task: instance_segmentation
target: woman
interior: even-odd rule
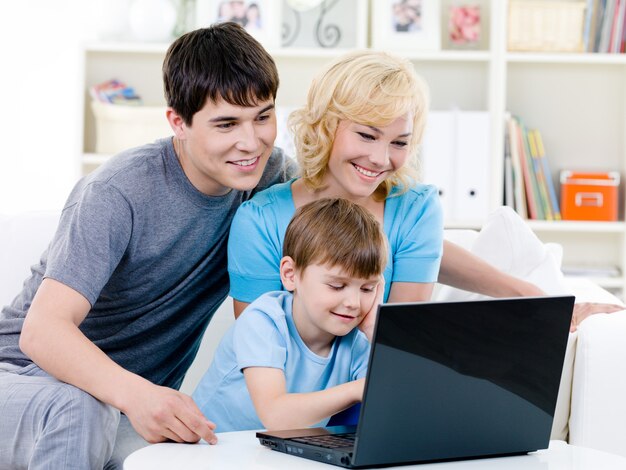
[[[281,289],[278,267],[282,252],[284,232],[297,207],[323,197],[341,197],[357,203],[371,211],[383,226],[390,245],[389,262],[384,274],[386,285],[384,299],[393,302],[429,299],[439,270],[443,231],[441,210],[435,188],[417,183],[409,163],[414,156],[422,137],[429,101],[425,84],[416,74],[410,62],[382,53],[368,51],[349,54],[332,65],[314,81],[309,92],[307,105],[292,116],[298,159],[303,177],[273,187],[261,193],[240,208],[233,222],[229,242],[229,272],[231,280],[231,294],[235,300],[235,315],[239,314],[245,305],[264,292]]]
[[[429,102],[427,87],[417,75],[410,61],[383,52],[359,51],[344,56],[328,66],[312,83],[305,106],[290,116],[302,177],[261,192],[239,208],[231,228],[228,253],[231,289],[236,317],[252,301],[264,292],[281,289],[279,267],[285,230],[296,208],[321,197],[341,197],[357,203],[370,210],[383,226],[389,242],[389,263],[384,274],[386,283],[384,297],[385,302],[398,302],[428,300],[436,281],[495,297],[545,295],[538,287],[503,273],[450,242],[442,242],[443,229],[441,211],[434,187],[418,183],[414,166],[417,150],[422,138]],[[586,306],[581,315],[585,316],[596,311],[607,311],[607,307]],[[582,318],[573,320],[574,327]]]

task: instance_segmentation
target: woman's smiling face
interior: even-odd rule
[[[396,170],[402,167],[407,162],[409,155],[409,143],[412,130],[413,120],[411,116],[407,115],[395,119],[390,125],[376,127],[345,120],[339,122],[328,163],[328,170],[324,177],[324,182],[330,192],[338,196],[353,200],[370,197],[381,183]]]

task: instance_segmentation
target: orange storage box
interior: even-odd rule
[[[608,221],[616,221],[618,217],[618,192],[620,181],[620,174],[616,172],[604,172],[600,173],[578,172],[564,170],[560,172],[561,192],[561,211],[563,220]]]

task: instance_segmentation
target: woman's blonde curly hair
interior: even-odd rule
[[[295,146],[303,180],[308,189],[317,190],[323,188],[323,182],[339,121],[346,120],[365,125],[380,127],[389,125],[397,118],[408,115],[413,117],[413,126],[408,148],[411,162],[398,169],[380,184],[373,195],[376,200],[384,200],[391,192],[394,187],[398,187],[400,193],[406,191],[411,181],[417,180],[416,155],[421,142],[429,105],[429,96],[427,84],[419,77],[410,61],[384,52],[367,50],[353,52],[343,56],[332,63],[314,79],[309,91],[306,105],[290,114],[289,126],[295,137]]]

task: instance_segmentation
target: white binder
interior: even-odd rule
[[[474,224],[483,222],[489,214],[489,186],[491,170],[489,163],[490,159],[490,121],[488,112],[463,111],[456,113],[456,135],[455,174],[453,211],[456,222]]]
[[[421,173],[423,182],[437,186],[446,222],[455,218],[452,206],[454,199],[454,163],[456,147],[455,142],[455,117],[453,112],[445,111],[431,111],[429,113],[423,139],[421,157]]]
[[[482,111],[430,111],[424,135],[421,157],[422,180],[439,188],[445,223],[449,223],[474,225],[482,223],[487,217],[489,212],[490,154],[490,128],[489,113]]]

